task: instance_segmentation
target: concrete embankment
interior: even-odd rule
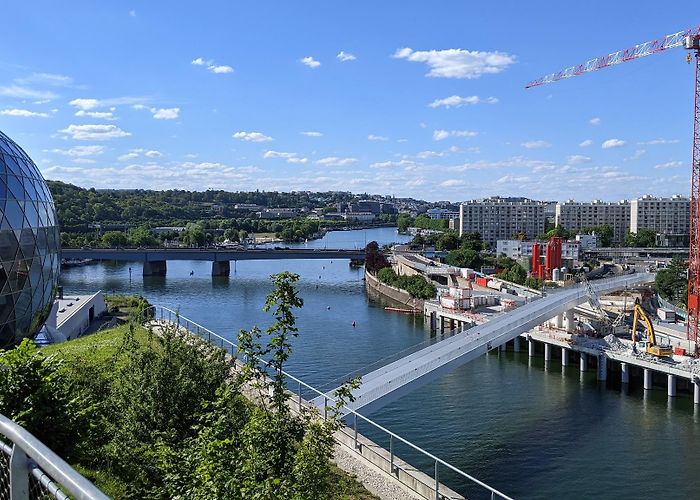
[[[367,289],[377,293],[381,296],[408,308],[416,309],[422,313],[424,304],[423,300],[414,298],[407,292],[398,288],[393,287],[380,282],[375,276],[365,270],[365,285]]]

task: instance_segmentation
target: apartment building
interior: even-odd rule
[[[533,238],[545,231],[545,206],[543,202],[522,198],[507,198],[493,197],[485,199],[468,201],[461,204],[459,214],[459,235],[475,232],[480,233],[484,241],[495,247],[498,240],[508,240],[523,232],[526,238]]]
[[[659,198],[647,195],[630,202],[630,232],[635,233],[644,229],[652,230],[658,234],[658,244],[664,246],[687,245],[690,226],[690,199],[679,195],[675,195],[669,198]]]
[[[607,202],[596,200],[589,202],[576,202],[571,200],[556,204],[555,212],[555,226],[574,231],[589,227],[608,225],[613,229],[613,243],[620,243],[624,240],[625,234],[630,230],[630,202],[626,200],[615,202]]]

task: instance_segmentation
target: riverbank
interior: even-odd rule
[[[374,275],[365,270],[364,276],[366,288],[371,291],[404,307],[420,311],[421,315],[424,308],[424,301],[413,297],[406,291],[380,282]]]

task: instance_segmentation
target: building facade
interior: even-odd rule
[[[460,205],[459,220],[459,234],[478,232],[486,242],[495,247],[498,240],[507,240],[512,239],[519,234],[524,234],[525,238],[533,238],[545,232],[545,204],[541,202],[522,198],[514,199],[493,197],[487,199],[468,201]]]
[[[426,213],[430,219],[437,220],[443,219],[446,220],[453,220],[459,218],[459,212],[457,212],[442,208],[431,208],[426,211]]]
[[[688,237],[690,229],[690,199],[679,195],[675,195],[669,198],[658,198],[650,195],[646,195],[640,198],[631,201],[630,208],[630,232],[636,233],[641,230],[653,230],[657,235],[658,243],[662,246],[683,246],[688,244]]]
[[[536,241],[528,240],[497,240],[497,256],[502,254],[512,259],[517,260],[523,257],[530,258],[533,254],[533,247]],[[561,245],[561,259],[578,261],[581,253],[581,245],[580,241],[564,241]],[[540,246],[540,255],[545,255],[546,241],[541,241],[536,243]]]
[[[607,225],[613,229],[613,242],[617,244],[622,243],[626,234],[630,229],[630,204],[626,199],[619,202],[605,202],[598,200],[590,202],[576,202],[571,200],[561,203],[557,203],[555,211],[555,226],[572,231],[576,231],[586,228]]]

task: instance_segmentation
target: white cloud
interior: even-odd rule
[[[358,160],[354,158],[325,157],[314,162],[319,165],[333,167],[338,167],[347,166],[356,163]]]
[[[513,183],[521,184],[530,181],[530,178],[526,176],[515,176],[511,174],[500,177],[496,182],[496,184],[500,184]]]
[[[414,51],[410,48],[397,49],[393,57],[399,59],[405,59],[409,61],[426,63],[431,69],[426,76],[433,77],[468,79],[476,79],[485,74],[492,74],[499,73],[515,62],[515,57],[509,54],[500,52],[471,51],[463,49],[455,49],[420,51]]]
[[[117,159],[120,161],[128,161],[136,158],[139,157],[139,153],[135,151],[131,151],[127,153],[122,155],[120,155]]]
[[[634,161],[639,159],[646,154],[646,150],[644,149],[637,149],[634,154],[628,157],[624,158],[624,161]]]
[[[148,107],[146,105],[142,104],[135,104],[131,106],[132,109],[139,110],[148,109]]]
[[[160,151],[156,150],[149,150],[144,153],[145,156],[151,158],[155,158],[162,157],[163,155]]]
[[[112,120],[116,119],[112,112],[87,111],[83,109],[79,109],[75,114],[75,116],[82,117],[90,117],[98,119],[103,119]]]
[[[150,110],[153,115],[153,119],[168,120],[177,119],[179,116],[180,108],[175,107],[173,108],[151,108]]]
[[[74,140],[106,140],[129,136],[132,134],[125,131],[114,125],[100,124],[89,124],[79,125],[71,124],[66,128],[58,131],[72,137]]]
[[[602,148],[605,149],[617,148],[625,146],[626,142],[624,140],[616,139],[611,139],[604,141],[602,144]]]
[[[434,130],[433,135],[433,139],[437,141],[443,140],[449,137],[473,137],[479,134],[473,131],[463,130],[454,130],[450,131],[444,130]]]
[[[287,159],[287,163],[296,164],[307,164],[309,161],[309,159],[305,157],[300,158],[298,157],[292,157]]]
[[[321,64],[321,63],[310,56],[308,56],[301,59],[300,60],[301,63],[313,69],[318,68]]]
[[[535,140],[531,141],[528,141],[521,143],[521,146],[527,149],[538,149],[549,148],[553,145],[552,144],[546,141],[542,140]]]
[[[371,134],[370,133],[367,137],[368,140],[371,141],[388,141],[388,137]]]
[[[199,57],[191,61],[192,66],[193,65],[202,66],[207,64],[207,63],[203,58]]]
[[[299,133],[302,135],[304,135],[310,137],[319,137],[323,136],[323,133],[316,131],[304,131]]]
[[[61,149],[45,150],[48,152],[58,154],[65,156],[74,157],[83,157],[96,155],[103,154],[105,150],[105,147],[101,145],[89,145],[85,146],[76,146],[72,148],[68,149]]]
[[[22,99],[50,100],[54,99],[58,96],[50,91],[45,91],[37,90],[27,87],[15,85],[8,86],[0,86],[0,96]]]
[[[679,140],[677,139],[670,139],[658,138],[656,139],[644,142],[640,142],[637,144],[644,145],[657,145],[674,144],[679,142]]]
[[[67,87],[73,85],[73,79],[68,76],[58,74],[44,73],[34,73],[27,77],[14,79],[15,82],[22,85],[31,84],[38,84],[61,87]]]
[[[356,56],[350,53],[341,50],[337,55],[336,58],[343,62],[352,61],[357,60]]]
[[[19,109],[16,108],[12,109],[8,109],[0,110],[0,115],[6,116],[21,117],[37,117],[46,118],[50,116],[48,113],[42,112],[36,112],[24,109]]]
[[[191,64],[197,66],[206,66],[207,71],[217,74],[224,74],[233,73],[234,71],[233,67],[226,65],[217,65],[211,60],[204,60],[201,56],[191,61]]]
[[[249,142],[262,142],[273,141],[272,137],[266,135],[260,132],[252,132],[238,131],[233,134],[233,138]]]
[[[594,125],[598,125],[601,123],[601,119],[599,117],[595,117],[589,120],[589,124]]]
[[[465,185],[465,181],[460,179],[449,179],[444,181],[439,184],[440,187],[447,187],[447,188],[464,186]]]
[[[411,167],[417,165],[412,161],[403,159],[398,161],[394,161],[390,160],[382,162],[377,162],[370,165],[371,168],[375,168],[379,169],[397,167]]]
[[[667,169],[676,168],[680,167],[684,165],[684,162],[680,161],[671,161],[664,163],[655,165],[654,169]]]
[[[471,96],[463,97],[457,95],[453,95],[449,97],[441,99],[437,99],[430,103],[428,107],[435,108],[442,106],[446,108],[457,107],[461,107],[467,105],[473,105],[481,103],[494,104],[498,102],[498,99],[494,97],[489,97],[485,99],[481,99],[480,97],[475,95]]]
[[[587,156],[581,155],[571,155],[567,157],[567,163],[573,165],[589,162],[591,161],[591,158]]]
[[[578,144],[581,147],[588,147],[592,145],[593,143],[594,142],[590,139],[587,139]]]
[[[309,159],[304,157],[299,157],[297,153],[293,152],[282,152],[271,150],[269,150],[264,153],[263,158],[277,158],[286,159],[287,163],[296,164],[305,164],[309,162]]]
[[[142,106],[144,102],[148,102],[148,98],[133,96],[123,96],[121,97],[103,99],[87,98],[77,98],[70,101],[69,105],[73,106],[86,111],[95,110],[93,109],[106,107],[107,108],[119,105],[130,105],[135,109],[142,109],[135,106]]]

